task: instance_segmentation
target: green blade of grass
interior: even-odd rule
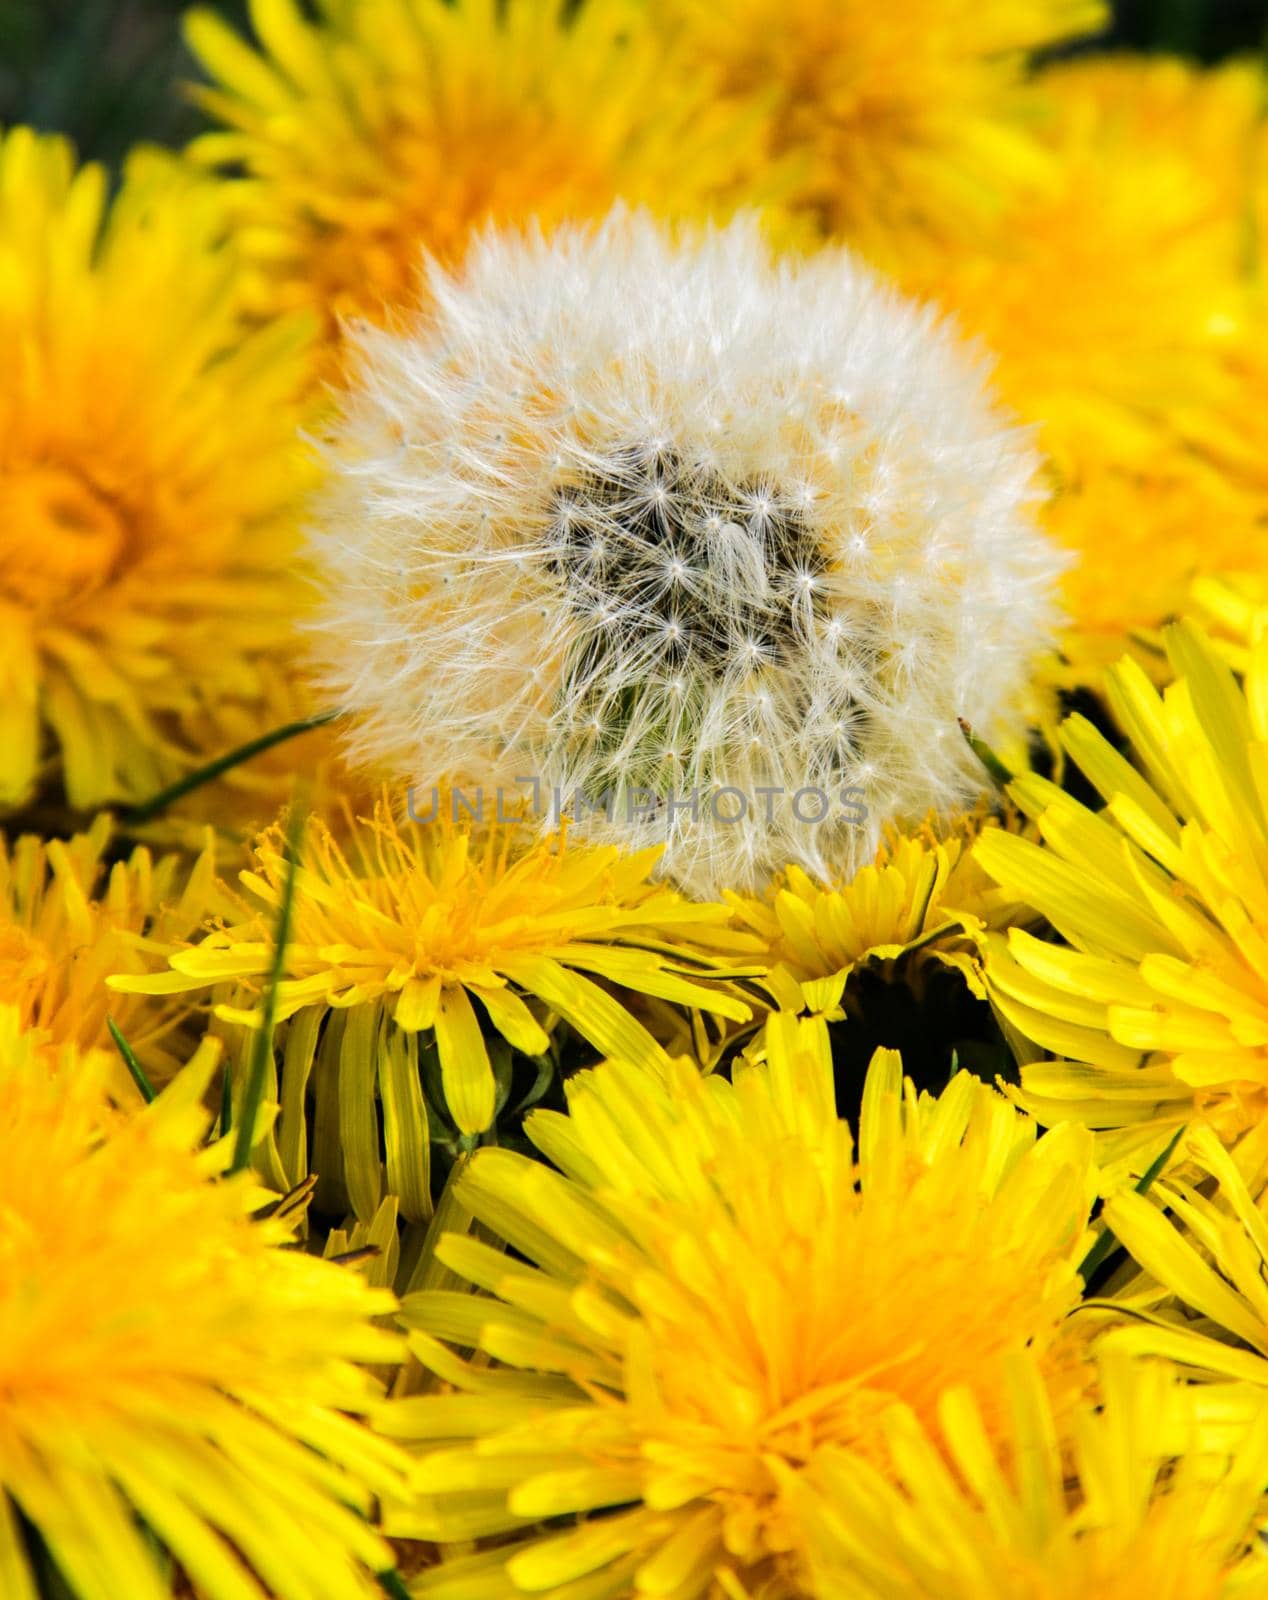
[[[182,778],[139,805],[123,812],[128,825],[140,824],[151,820],[179,799],[210,782],[224,773],[283,742],[335,721],[343,713],[336,709],[286,724],[236,748]]]
[[[1117,1242],[1111,1230],[1107,1226],[1102,1231],[1080,1264],[1078,1270],[1086,1285],[1111,1252]],[[1147,1169],[1135,1186],[1135,1192],[1144,1195],[1165,1168],[1185,1129],[1182,1125]]]
[[[107,1018],[107,1027],[112,1039],[130,1074],[147,1104],[153,1102],[156,1097],[156,1091],[127,1041],[112,1018]]]
[[[274,950],[263,998],[261,1025],[252,1042],[247,1083],[238,1121],[231,1172],[246,1169],[250,1159],[254,1129],[263,1097],[265,1077],[272,1052],[277,1010],[277,992],[282,976],[289,940],[300,839],[303,825],[303,810],[297,805],[292,808],[285,846],[286,873],[274,931]]]

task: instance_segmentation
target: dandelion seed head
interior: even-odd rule
[[[980,368],[951,332],[889,290],[843,248],[797,264],[775,263],[752,222],[679,235],[619,207],[603,224],[542,234],[486,233],[457,274],[431,267],[425,309],[401,331],[363,330],[327,451],[332,468],[311,541],[327,595],[315,653],[325,691],[358,716],[354,755],[396,781],[429,784],[457,771],[508,784],[527,770],[556,785],[586,749],[585,793],[656,788],[671,749],[682,789],[782,789],[878,774],[866,826],[833,810],[822,823],[798,823],[787,806],[721,825],[663,807],[644,819],[586,817],[585,831],[631,845],[664,843],[666,871],[694,891],[753,885],[789,862],[833,861],[841,871],[871,857],[886,822],[971,804],[983,775],[962,740],[927,737],[962,716],[993,743],[1021,733],[1033,669],[1058,620],[1052,593],[1064,559],[1035,526],[1035,458],[992,403]],[[388,444],[402,414],[414,448],[405,461]],[[971,635],[961,619],[969,595],[976,613]],[[838,729],[850,730],[847,768]]]

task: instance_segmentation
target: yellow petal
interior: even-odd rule
[[[446,1103],[460,1133],[477,1134],[488,1128],[494,1119],[496,1094],[494,1077],[483,1037],[470,1000],[462,986],[450,985],[442,989],[435,1022],[435,1034]]]

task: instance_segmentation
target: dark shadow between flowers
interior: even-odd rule
[[[925,966],[915,984],[889,963],[863,967],[851,977],[846,998],[849,1016],[829,1027],[838,1113],[856,1127],[867,1066],[877,1048],[890,1048],[901,1052],[904,1071],[918,1090],[939,1094],[957,1070],[967,1070],[990,1084],[1000,1077],[1017,1082],[1016,1067],[988,1003],[973,995],[958,972],[948,968]]]

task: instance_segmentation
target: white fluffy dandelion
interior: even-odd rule
[[[494,793],[533,795],[543,830],[564,810],[585,834],[637,845],[664,841],[666,871],[697,892],[754,886],[791,860],[820,875],[847,873],[873,853],[883,824],[972,802],[983,778],[956,725],[961,716],[994,743],[1021,731],[1032,665],[1051,640],[1061,556],[1033,524],[1035,457],[990,401],[980,365],[930,313],[895,296],[843,249],[776,263],[752,222],[675,238],[647,218],[618,210],[601,226],[530,237],[488,234],[454,275],[432,267],[426,309],[403,331],[361,330],[329,450],[332,468],[313,539],[326,593],[318,669],[332,700],[357,714],[354,756],[422,793],[459,775]]]

